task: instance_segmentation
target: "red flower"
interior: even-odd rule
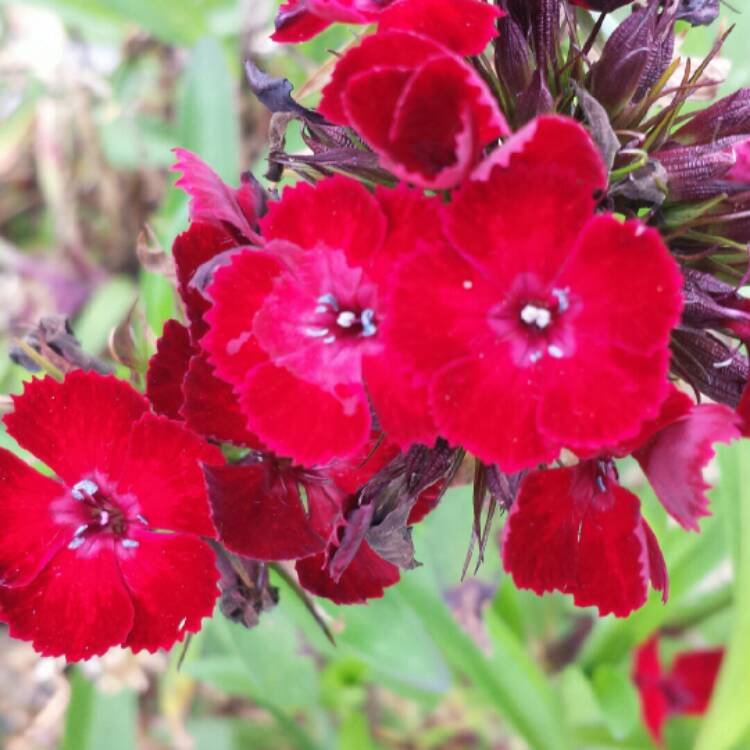
[[[331,564],[345,537],[349,524],[347,517],[356,505],[357,491],[398,453],[394,446],[383,443],[374,438],[355,460],[315,470],[306,470],[272,456],[254,455],[240,465],[205,467],[213,518],[221,540],[229,550],[252,559],[265,560],[295,560],[300,584],[312,593],[329,598],[340,604],[359,603],[382,596],[385,588],[399,581],[399,568],[381,557],[363,540],[340,569],[332,570]]]
[[[393,280],[393,297],[386,320],[387,345],[403,357],[429,389],[432,415],[442,436],[510,472],[554,459],[562,447],[591,451],[635,436],[645,421],[655,416],[668,393],[669,334],[680,316],[682,278],[657,232],[635,221],[622,223],[610,215],[594,215],[595,193],[606,186],[606,174],[598,152],[585,130],[570,119],[545,116],[527,126],[484,162],[444,209],[444,224],[450,241],[441,248],[418,250],[400,264]]]
[[[437,203],[403,187],[395,191],[379,189],[373,197],[359,182],[336,176],[312,187],[304,184],[286,190],[280,202],[272,203],[261,224],[265,245],[263,250],[247,250],[232,257],[230,264],[217,270],[207,292],[214,304],[205,317],[210,329],[202,342],[218,375],[233,385],[249,429],[270,449],[303,465],[325,464],[334,458],[356,456],[369,438],[371,427],[369,396],[390,439],[405,445],[415,442],[432,443],[437,436],[426,409],[426,395],[393,359],[384,360],[380,330],[384,313],[380,283],[395,256],[438,237]]]
[[[333,122],[352,127],[380,157],[383,166],[402,179],[429,188],[449,188],[462,181],[477,161],[486,145],[509,132],[504,118],[487,86],[474,70],[451,50],[425,36],[405,31],[388,31],[366,37],[359,46],[351,50],[337,63],[331,82],[324,90],[319,111]]]
[[[669,671],[663,672],[659,657],[659,639],[653,636],[636,651],[633,668],[633,679],[637,686],[640,694],[643,722],[656,743],[661,746],[663,742],[663,727],[666,720],[672,715],[702,715],[708,707],[723,657],[723,649],[694,650],[680,653],[676,656]]]
[[[0,609],[12,636],[29,641],[43,654],[77,660],[96,656],[117,645],[152,651],[169,647],[186,633],[199,631],[202,618],[210,615],[218,592],[214,552],[198,536],[214,537],[200,463],[221,464],[221,453],[175,422],[149,414],[146,400],[126,384],[113,378],[74,370],[62,384],[48,378],[29,383],[5,421],[9,434],[57,474],[53,479],[36,472],[5,449],[0,452],[0,521],[4,529],[0,542]]]
[[[276,31],[271,38],[278,42],[300,42],[311,38],[335,22],[366,24],[377,22],[379,31],[392,30],[414,31],[433,38],[460,55],[477,55],[482,53],[491,39],[496,36],[495,20],[504,14],[492,5],[476,0],[381,0],[288,0],[281,8],[276,19]]]
[[[575,467],[534,472],[524,480],[506,525],[503,547],[503,562],[518,586],[542,593],[553,590],[572,593],[578,606],[597,605],[602,615],[611,612],[623,617],[646,602],[648,581],[667,597],[667,574],[657,540],[640,514],[640,502],[634,494],[619,486],[611,456],[624,456],[630,453],[639,461],[657,496],[668,512],[685,528],[698,530],[698,519],[708,514],[707,484],[702,471],[714,455],[713,444],[720,441],[728,442],[739,437],[737,414],[723,405],[696,405],[684,394],[673,387],[657,418],[645,423],[638,437],[604,454],[586,459]]]
[[[623,618],[646,602],[649,582],[666,596],[666,569],[656,538],[640,512],[640,503],[637,497],[619,485],[612,463],[600,461],[585,461],[574,467],[533,472],[524,479],[507,521],[502,546],[503,562],[518,587],[532,589],[538,594],[556,590],[573,595],[576,606],[597,606],[601,615],[612,613]]]

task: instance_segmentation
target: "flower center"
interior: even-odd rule
[[[520,313],[521,320],[527,325],[535,327],[540,330],[547,328],[552,320],[552,313],[545,307],[538,306],[530,303],[524,306]]]
[[[136,522],[145,527],[147,523],[145,518],[138,513],[133,517],[92,479],[84,479],[74,485],[70,494],[76,502],[82,522],[77,528],[71,541],[67,546],[71,549],[77,549],[88,541],[105,534],[111,535],[126,548],[138,548],[138,541],[128,538],[128,532],[132,523]]]
[[[322,339],[323,343],[330,344],[342,339],[357,338],[368,338],[374,336],[377,332],[377,326],[375,320],[375,311],[371,308],[358,308],[354,305],[343,310],[334,294],[328,293],[319,297],[315,308],[316,322],[320,324],[305,328],[305,334],[310,337]]]

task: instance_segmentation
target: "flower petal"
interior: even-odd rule
[[[5,416],[4,421],[9,433],[18,443],[57,473],[67,484],[72,485],[98,471],[112,477],[122,465],[122,455],[132,424],[148,410],[148,401],[128,384],[111,376],[103,376],[91,371],[76,370],[68,373],[61,384],[50,377],[33,380],[26,384],[22,395],[14,397],[14,412]]]
[[[205,467],[213,520],[221,541],[230,551],[253,559],[270,561],[298,559],[321,552],[326,547],[326,541],[313,530],[303,505],[296,479],[292,476],[285,477],[280,470],[267,462],[254,465]]]
[[[146,378],[146,394],[155,412],[177,420],[181,419],[180,410],[184,401],[183,384],[191,357],[195,354],[188,329],[176,320],[169,320],[165,323],[162,333],[156,344],[156,353],[150,358]]]
[[[205,483],[200,463],[215,465],[225,461],[218,447],[210,445],[183,425],[163,417],[146,414],[133,426],[129,442],[123,456],[122,470],[117,479],[117,490],[122,493],[132,493],[138,503],[140,512],[146,519],[150,528],[191,533],[214,537],[215,530],[210,519]]]
[[[0,581],[3,586],[22,586],[30,583],[44,567],[73,536],[74,530],[53,521],[51,503],[67,493],[64,486],[36,471],[7,450],[0,449],[0,536]]]
[[[123,645],[136,652],[144,649],[153,652],[161,648],[168,649],[186,634],[200,631],[202,619],[210,616],[219,593],[217,585],[219,576],[213,550],[202,541],[180,534],[157,534],[133,529],[132,540],[139,546],[127,548],[118,545],[118,563],[122,578],[132,599],[134,614],[132,628]]]
[[[132,627],[134,615],[133,605],[121,578],[111,541],[92,548],[88,557],[81,554],[83,548],[75,551],[64,548],[28,586],[13,588],[0,587],[0,609],[13,637],[32,642],[35,649],[44,656],[65,656],[68,661],[76,661],[100,655],[113,646],[122,645]]]

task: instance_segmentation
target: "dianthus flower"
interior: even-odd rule
[[[415,386],[395,355],[386,357],[380,332],[385,312],[382,283],[395,258],[413,249],[420,242],[436,242],[439,235],[438,202],[403,186],[395,190],[378,188],[373,196],[361,184],[344,177],[332,177],[312,187],[304,184],[285,190],[281,200],[269,203],[268,212],[260,222],[264,246],[232,254],[228,264],[217,268],[205,293],[214,302],[204,318],[210,329],[201,341],[218,376],[232,385],[248,428],[270,450],[303,465],[325,464],[332,459],[358,455],[371,433],[370,399],[390,440],[406,445],[416,442],[433,443],[437,435],[427,410],[425,389]]]
[[[300,42],[311,38],[335,22],[362,24],[377,23],[379,31],[394,30],[414,31],[436,39],[460,55],[473,55],[482,53],[490,40],[496,36],[495,19],[504,14],[497,7],[478,0],[382,0],[288,0],[281,7],[276,18],[276,30],[271,38],[278,42]]]
[[[655,535],[641,514],[639,497],[620,485],[612,458],[631,454],[638,460],[657,497],[670,515],[685,528],[698,531],[698,519],[708,514],[707,485],[702,472],[714,455],[713,443],[732,441],[740,436],[737,413],[725,406],[716,404],[694,405],[689,397],[673,388],[657,419],[645,424],[638,438],[571,467],[542,470],[528,474],[523,481],[505,527],[502,548],[504,566],[519,587],[532,589],[539,594],[554,590],[573,595],[576,606],[597,606],[601,615],[625,616],[646,602],[649,582],[667,598],[667,571]]]
[[[49,378],[32,381],[14,401],[14,412],[4,418],[9,434],[55,473],[55,478],[40,474],[7,450],[0,450],[0,580],[0,610],[12,636],[30,641],[42,655],[64,656],[71,661],[98,656],[114,645],[152,651],[170,647],[186,633],[198,631],[202,619],[211,614],[218,592],[214,551],[199,537],[215,537],[200,464],[222,464],[222,453],[177,423],[149,412],[147,401],[126,383],[90,372],[72,371],[61,384]]]
[[[563,447],[587,452],[636,436],[644,422],[656,416],[668,393],[669,334],[680,317],[682,277],[658,233],[636,221],[621,222],[612,215],[594,213],[597,193],[606,187],[606,171],[597,150],[586,131],[570,119],[543,116],[516,134],[479,166],[442,211],[448,243],[416,251],[399,264],[394,275],[385,333],[387,347],[401,355],[428,389],[432,414],[440,435],[509,473],[554,459]]]
[[[324,89],[319,111],[332,122],[352,127],[371,149],[379,155],[382,166],[400,178],[423,187],[441,189],[456,186],[478,161],[485,146],[509,132],[505,119],[485,82],[461,57],[429,37],[407,31],[388,31],[369,36],[339,59],[328,86]]]
[[[633,667],[632,677],[639,691],[643,722],[656,744],[663,747],[663,728],[668,717],[676,715],[702,715],[707,710],[721,665],[724,653],[722,648],[685,651],[677,654],[668,671],[663,670],[659,655],[659,638],[653,637],[636,650]]]

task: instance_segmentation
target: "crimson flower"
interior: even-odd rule
[[[348,516],[356,505],[358,490],[399,453],[395,446],[382,442],[382,436],[375,435],[356,459],[313,470],[292,465],[288,460],[261,454],[252,454],[239,465],[205,467],[213,519],[222,542],[231,552],[257,560],[295,560],[300,584],[311,593],[329,598],[340,604],[359,603],[382,596],[385,587],[395,584],[400,578],[398,567],[384,559],[363,539],[353,550],[345,549],[343,564],[337,554],[344,544],[350,524]],[[428,497],[412,509],[413,521],[420,520],[429,509],[432,498]]]
[[[378,189],[373,196],[356,181],[340,176],[321,181],[314,187],[302,184],[285,191],[279,202],[271,202],[261,225],[265,246],[233,254],[228,264],[217,269],[206,293],[213,303],[205,318],[210,330],[201,341],[218,376],[232,385],[248,428],[267,448],[300,464],[310,466],[357,455],[371,435],[370,398],[388,438],[400,444],[432,443],[437,436],[426,406],[426,392],[414,384],[395,356],[383,357],[384,347],[380,331],[385,315],[380,283],[395,258],[424,241],[435,242],[439,236],[438,203],[402,186],[396,190]]]
[[[0,450],[0,519],[4,532],[0,540],[0,610],[14,637],[29,641],[44,655],[65,657],[71,661],[89,658],[119,645],[136,650],[169,648],[187,632],[198,632],[202,618],[210,615],[218,593],[214,551],[198,537],[214,537],[215,531],[210,516],[200,463],[221,464],[222,454],[176,422],[149,413],[147,401],[123,381],[89,372],[73,371],[60,383],[48,378],[28,383],[22,395],[14,398],[15,410],[4,419],[8,433],[56,474],[55,479],[35,471],[7,450]]]
[[[271,38],[278,42],[301,42],[313,37],[335,22],[363,24],[378,23],[378,31],[395,30],[413,31],[433,38],[460,55],[476,55],[482,53],[491,39],[496,36],[495,20],[504,14],[497,7],[477,0],[381,0],[288,0],[281,7],[276,18],[276,30]]]
[[[702,715],[707,709],[721,665],[724,652],[721,648],[685,651],[677,654],[668,672],[663,670],[659,656],[659,641],[657,637],[653,637],[636,650],[632,676],[639,690],[643,723],[658,746],[663,746],[663,727],[669,717],[675,715]]]
[[[667,573],[657,539],[640,513],[640,500],[619,484],[612,457],[632,454],[639,461],[658,499],[673,518],[686,528],[698,531],[698,519],[708,514],[707,484],[702,471],[714,455],[713,444],[720,441],[728,442],[739,437],[738,416],[728,407],[716,404],[694,405],[690,398],[673,388],[657,418],[644,424],[640,436],[603,454],[583,460],[576,466],[530,473],[524,480],[505,527],[502,550],[504,565],[519,587],[532,589],[539,594],[554,590],[572,594],[578,606],[596,605],[602,615],[610,613],[623,617],[646,602],[649,582],[667,598]]]
[[[406,31],[388,31],[369,36],[343,56],[336,65],[331,81],[324,90],[318,111],[332,122],[349,126],[379,155],[382,165],[402,179],[424,187],[441,189],[455,186],[464,179],[480,157],[486,145],[509,132],[506,121],[486,84],[472,68],[451,50],[426,36]]]
[[[432,413],[440,435],[509,473],[554,459],[562,447],[590,451],[637,435],[643,422],[655,416],[668,393],[669,334],[680,317],[682,276],[657,232],[636,221],[621,222],[611,215],[594,213],[597,192],[606,187],[606,170],[588,133],[574,121],[559,117],[542,117],[517,133],[480,165],[442,210],[448,241],[439,248],[421,248],[399,264],[393,280],[385,336],[389,348],[401,355],[428,389]]]

